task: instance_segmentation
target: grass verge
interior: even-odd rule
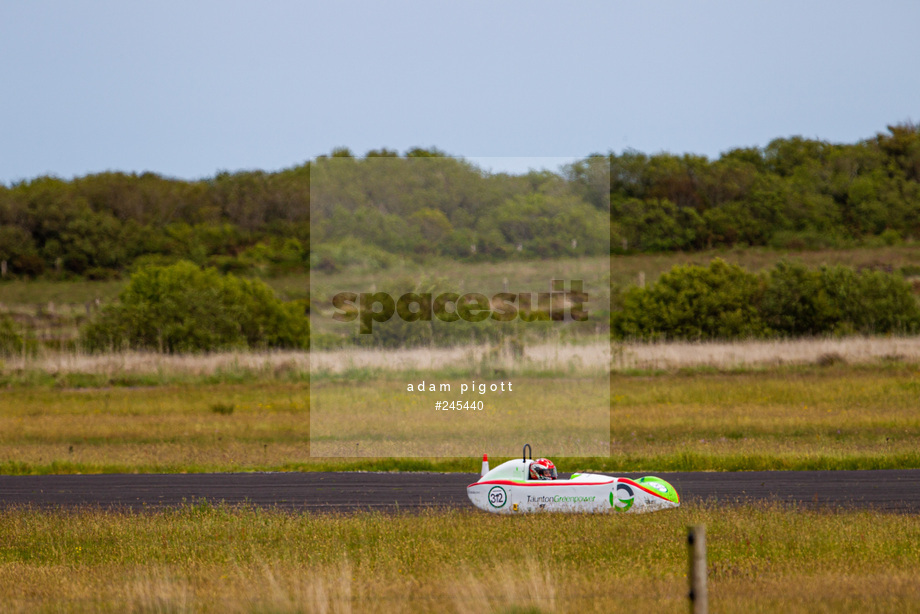
[[[706,524],[710,575],[710,601],[713,611],[790,612],[913,611],[920,605],[920,517],[861,511],[810,511],[774,504],[725,508],[703,504],[645,516],[540,515],[506,518],[465,510],[427,510],[419,513],[319,515],[202,505],[140,514],[98,510],[44,511],[24,509],[0,510],[0,600],[7,611],[144,611],[285,612],[292,611],[373,612],[559,612],[563,611],[606,612],[615,604],[629,604],[630,611],[675,611],[686,607],[686,525]]]
[[[638,471],[920,468],[920,417],[915,410],[920,385],[914,365],[830,365],[737,372],[685,371],[616,375],[611,379],[610,455],[555,459],[564,470]],[[479,458],[440,452],[433,440],[430,453],[417,458],[321,458],[310,446],[310,383],[275,379],[242,383],[187,384],[146,387],[61,388],[42,386],[16,386],[4,389],[0,417],[0,473],[12,474],[128,472],[186,472],[286,470],[479,471]],[[336,403],[351,404],[375,391],[396,390],[399,380],[382,378],[358,382],[331,378],[322,383]],[[546,387],[548,380],[539,380],[540,403],[563,409],[553,420],[564,420],[569,389]],[[431,437],[429,424],[402,418],[396,434],[412,441]],[[481,449],[493,458],[515,456],[523,442],[516,442],[508,449]],[[343,427],[341,444],[346,450],[361,442],[360,433]],[[215,405],[235,408],[229,413],[214,412]],[[517,379],[526,391],[527,380]]]

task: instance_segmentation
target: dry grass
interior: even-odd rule
[[[409,371],[416,372],[446,370],[476,374],[486,369],[501,369],[508,373],[559,371],[586,373],[603,373],[610,360],[610,345],[605,339],[583,344],[545,343],[524,347],[524,357],[513,357],[508,350],[487,344],[446,348],[416,348],[389,350],[371,349],[352,349],[310,352],[298,351],[249,352],[230,352],[196,355],[170,355],[151,352],[122,352],[103,354],[89,354],[78,352],[45,352],[39,357],[15,356],[0,362],[0,373],[37,372],[55,377],[71,374],[92,374],[115,379],[136,376],[152,375],[167,381],[178,378],[205,377],[236,374],[253,379],[289,375],[306,378],[311,371],[317,376],[346,373],[352,371]]]
[[[706,367],[723,370],[756,367],[772,367],[786,365],[827,365],[840,362],[851,364],[870,364],[874,362],[900,362],[920,364],[920,337],[849,337],[851,338],[801,339],[764,341],[714,342],[697,343],[679,342],[652,344],[618,344],[614,346],[613,369],[671,370],[683,368]]]
[[[676,611],[686,607],[686,525],[707,525],[711,610],[767,612],[912,611],[920,607],[920,525],[917,516],[848,511],[816,512],[771,505],[726,508],[703,505],[645,516],[539,516],[502,518],[473,511],[426,511],[416,514],[315,515],[228,508],[193,507],[139,515],[91,510],[72,512],[0,510],[0,599],[5,611],[252,612],[453,612]]]
[[[127,351],[103,354],[90,354],[79,352],[46,352],[38,357],[11,357],[0,363],[3,372],[37,371],[54,376],[66,374],[89,374],[116,377],[153,374],[166,379],[182,375],[192,375],[202,377],[223,373],[246,373],[253,377],[275,374],[282,371],[309,373],[309,353],[302,351],[247,352],[241,351],[194,355],[172,355],[149,352]]]
[[[571,374],[596,375],[606,373],[611,354],[610,344],[605,339],[580,344],[548,343],[528,345],[523,348],[523,356],[514,356],[507,349],[489,345],[462,346],[450,348],[420,348],[389,350],[373,349],[352,349],[312,352],[312,375],[320,376],[370,370],[376,372],[386,371],[428,373],[443,371],[463,372],[476,375],[486,371],[501,370],[504,374],[563,372]]]
[[[637,370],[669,370],[704,367],[720,370],[842,363],[857,365],[890,362],[920,364],[920,337],[852,337],[840,338],[724,342],[616,343],[612,345],[603,340],[574,344],[552,342],[527,345],[521,357],[512,356],[507,350],[489,345],[460,346],[451,348],[357,349],[321,351],[228,352],[203,355],[171,355],[143,352],[126,352],[95,355],[74,352],[46,353],[39,357],[13,357],[0,362],[0,373],[10,374],[35,372],[55,377],[77,374],[98,375],[112,380],[149,376],[152,383],[195,378],[224,377],[228,379],[275,379],[282,377],[306,379],[311,374],[318,377],[359,372],[380,373],[393,372],[434,373],[440,371],[478,375],[499,370],[506,374],[560,372],[586,374],[596,374],[609,364],[613,372]]]

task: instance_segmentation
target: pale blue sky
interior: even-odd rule
[[[220,170],[286,168],[343,145],[360,154],[372,148],[434,147],[468,158],[507,156],[507,162],[489,161],[492,170],[520,170],[529,156],[570,158],[631,148],[646,152],[700,153],[713,157],[735,146],[765,146],[773,137],[799,134],[839,142],[869,137],[889,123],[920,119],[920,2],[735,1],[575,2],[515,1],[276,1],[267,3],[222,1],[0,1],[0,183],[51,173],[65,178],[103,170],[148,171],[183,178],[207,177]]]

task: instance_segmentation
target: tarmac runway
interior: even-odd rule
[[[46,507],[98,506],[108,508],[153,509],[202,502],[251,505],[309,511],[414,510],[425,507],[471,507],[464,488],[479,478],[476,474],[440,473],[374,473],[352,472],[330,473],[293,473],[131,474],[20,476],[0,476],[0,507],[28,505]],[[681,472],[656,474],[673,484],[684,502],[712,501],[727,504],[768,500],[800,504],[806,507],[831,507],[864,508],[913,513],[920,512],[920,470],[864,471]],[[646,474],[627,473],[618,475],[635,478]]]

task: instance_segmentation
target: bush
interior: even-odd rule
[[[620,338],[635,338],[651,340],[682,339],[700,340],[763,336],[769,333],[757,310],[764,288],[763,280],[758,276],[720,259],[714,259],[707,268],[694,265],[676,266],[648,288],[635,287],[627,291],[623,299],[623,310],[611,315],[613,336]]]
[[[147,349],[170,353],[210,351],[234,348],[307,348],[309,341],[309,325],[304,306],[298,303],[284,303],[275,297],[271,289],[260,281],[239,279],[231,275],[222,276],[216,269],[202,269],[189,262],[180,262],[170,266],[152,266],[141,269],[133,274],[127,287],[120,294],[118,303],[104,307],[81,332],[81,341],[86,350],[95,351],[124,348]]]
[[[827,290],[826,283],[821,271],[809,269],[804,264],[783,262],[777,264],[766,276],[766,287],[760,306],[760,311],[765,322],[775,333],[785,336],[809,336],[816,335],[832,330],[841,317],[837,306]]]
[[[814,270],[797,263],[781,262],[769,272],[759,276],[716,259],[707,268],[696,266],[675,267],[648,288],[631,288],[622,296],[622,308],[610,318],[614,338],[707,340],[773,336],[784,337],[857,334],[908,334],[920,331],[920,309],[909,284],[901,275],[875,271],[859,271],[844,266],[826,267]]]
[[[828,332],[845,334],[853,332],[863,334],[914,333],[920,330],[920,308],[912,293],[910,284],[901,276],[880,271],[867,271],[857,272],[848,266],[823,267],[820,271],[823,290],[828,296],[838,318]]]

